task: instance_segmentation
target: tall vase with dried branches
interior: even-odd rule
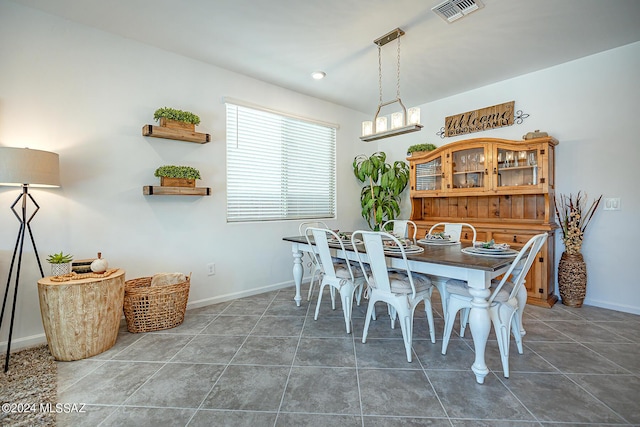
[[[581,252],[585,232],[588,225],[596,211],[603,195],[592,201],[587,210],[587,195],[579,191],[575,197],[571,194],[567,195],[560,195],[554,200],[555,210],[561,225],[562,237],[565,248],[560,260],[558,268],[558,282],[561,299],[563,304],[574,307],[581,307],[586,296],[587,274],[586,264]]]

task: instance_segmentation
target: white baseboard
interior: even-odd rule
[[[231,293],[210,298],[189,302],[187,305],[187,310],[197,308],[241,298],[264,293],[294,286],[293,280],[280,283],[238,292]],[[295,295],[295,292],[292,288],[292,294],[291,296],[292,302]]]
[[[47,343],[45,334],[43,332],[42,334],[34,335],[26,337],[16,339],[12,339],[11,346],[11,353],[22,349],[31,347]],[[0,352],[6,353],[8,341],[4,341],[0,343]]]
[[[640,308],[636,307],[618,304],[613,304],[609,302],[597,300],[587,298],[584,300],[584,304],[587,305],[603,308],[617,311],[640,315]]]

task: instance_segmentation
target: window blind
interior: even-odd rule
[[[336,193],[335,160],[336,128],[227,102],[227,222],[311,219],[335,217]]]

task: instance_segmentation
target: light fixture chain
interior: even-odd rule
[[[400,41],[401,37],[402,36],[398,35],[397,40],[397,99],[401,98],[400,97]]]
[[[381,47],[382,46],[378,45],[378,62],[379,68],[378,66],[379,76],[379,102],[381,105],[383,101],[382,88],[382,75],[381,54]]]

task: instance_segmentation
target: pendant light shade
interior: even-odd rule
[[[419,123],[420,119],[420,109],[416,107],[410,108],[408,111],[400,99],[400,37],[406,33],[398,27],[396,29],[377,39],[373,42],[378,46],[379,76],[379,104],[375,115],[373,121],[365,121],[362,125],[362,135],[360,139],[366,142],[374,141],[380,139],[412,132],[419,131],[423,126]],[[383,102],[382,93],[382,77],[381,54],[381,47],[393,40],[398,40],[397,71],[397,89],[396,98],[390,101]],[[394,112],[391,116],[389,123],[386,116],[379,116],[381,108],[395,103],[399,104],[401,108],[401,112]]]

